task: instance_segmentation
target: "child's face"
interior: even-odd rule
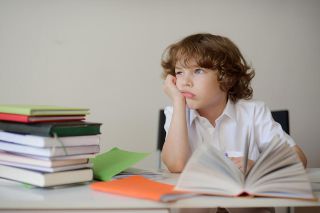
[[[209,110],[218,108],[225,105],[227,98],[227,93],[221,90],[217,78],[217,71],[199,67],[195,62],[191,61],[187,67],[182,65],[180,62],[177,63],[175,68],[176,80],[176,85],[179,90],[184,96],[186,98],[186,102],[189,108],[197,110]]]

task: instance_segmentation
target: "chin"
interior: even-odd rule
[[[190,109],[195,110],[199,109],[199,106],[195,105],[197,104],[188,103],[187,101],[187,107]]]

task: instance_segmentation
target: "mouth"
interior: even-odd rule
[[[194,94],[190,92],[181,92],[182,95],[186,98],[187,98],[191,99],[195,97],[195,94]]]

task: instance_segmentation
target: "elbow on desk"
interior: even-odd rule
[[[168,169],[171,173],[180,173],[182,172],[184,168],[186,163],[182,161],[167,162],[166,160],[163,160],[164,163]]]
[[[161,158],[163,162],[169,171],[173,173],[181,173],[186,165],[187,162],[189,158],[189,155],[182,155],[178,156],[170,154],[163,152],[161,154]]]
[[[176,165],[172,166],[169,166],[171,167],[167,166],[168,170],[172,173],[181,173],[183,170],[184,166]]]

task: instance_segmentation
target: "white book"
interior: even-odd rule
[[[32,166],[47,167],[52,167],[50,168],[57,167],[68,166],[72,165],[83,164],[88,163],[88,158],[70,159],[53,160],[49,158],[41,158],[29,155],[29,156],[5,152],[0,152],[0,161],[3,161],[12,163],[16,163],[20,164],[20,163]]]
[[[14,154],[20,154],[27,157],[31,157],[36,159],[45,160],[65,160],[78,159],[89,158],[93,158],[95,157],[97,153],[80,154],[71,155],[63,156],[39,156],[27,154],[20,153],[16,153],[12,152]]]
[[[93,174],[92,169],[84,169],[67,171],[59,172],[47,173],[31,170],[14,167],[2,165],[0,165],[0,177],[7,179],[42,187],[47,187],[61,185],[91,181],[93,178]]]
[[[56,172],[72,170],[87,168],[91,168],[92,167],[92,163],[88,163],[72,165],[56,167],[45,167],[37,166],[26,164],[20,163],[16,163],[4,161],[0,161],[0,165],[4,165],[21,168],[38,171],[45,172]]]
[[[49,157],[56,156],[64,156],[80,154],[94,153],[98,153],[100,147],[97,145],[84,146],[64,147],[41,148],[21,145],[0,141],[0,150],[11,152],[29,154],[40,156],[45,156]]]
[[[287,143],[281,143],[278,139],[269,143],[263,150],[260,156],[251,169],[244,174],[240,170],[229,158],[209,144],[204,144],[197,149],[191,157],[184,169],[180,177],[176,186],[176,190],[184,190],[201,194],[208,194],[226,196],[241,196],[248,195],[252,196],[279,197],[314,200],[315,199],[308,176],[301,162],[292,148]],[[247,160],[247,154],[245,157]]]
[[[28,135],[13,133],[10,132],[0,131],[0,141],[15,143],[19,144],[24,145],[39,147],[52,147],[73,146],[94,145],[99,145],[100,143],[100,135],[91,135],[79,136],[57,137],[47,137],[32,135]]]

